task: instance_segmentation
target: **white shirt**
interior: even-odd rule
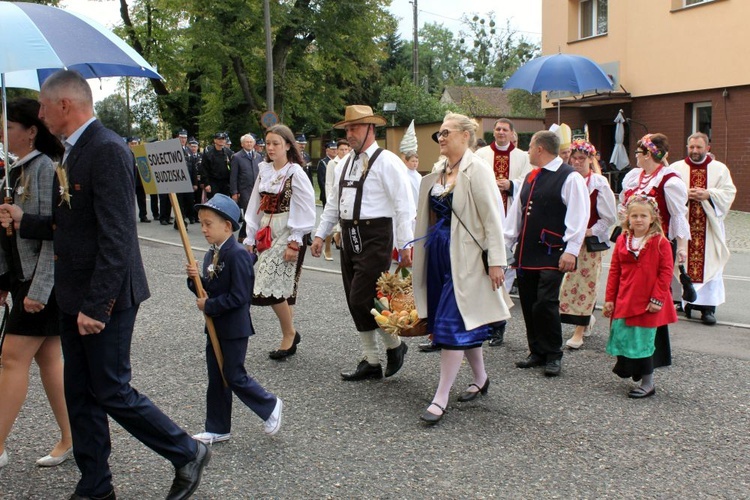
[[[668,239],[682,238],[686,240],[690,240],[690,229],[688,221],[688,198],[687,187],[676,170],[668,166],[664,166],[643,188],[638,189],[641,173],[645,171],[640,168],[635,168],[626,174],[622,182],[622,190],[620,194],[620,217],[624,218],[625,191],[635,188],[636,194],[650,192],[652,188],[656,188],[661,183],[664,176],[669,173],[676,173],[677,176],[668,179],[664,185],[664,197],[670,217],[668,232]]]
[[[418,201],[420,185],[421,184],[422,176],[417,170],[412,170],[407,168],[407,175],[411,184],[413,199],[415,203]]]
[[[596,201],[596,210],[599,216],[599,220],[591,227],[592,235],[596,236],[601,243],[605,243],[610,246],[609,235],[610,237],[610,229],[617,221],[617,212],[615,196],[610,187],[608,180],[603,176],[592,172],[587,183],[589,194],[593,193],[595,190],[599,192]]]
[[[584,239],[588,224],[590,212],[590,200],[588,190],[583,177],[574,173],[567,177],[562,187],[561,194],[562,201],[567,207],[565,219],[566,230],[562,239],[567,243],[565,252],[577,257]],[[520,189],[518,195],[514,198],[513,203],[508,212],[504,233],[506,243],[511,249],[517,243],[522,227],[522,207],[520,201]],[[560,157],[556,157],[542,168],[555,172],[559,169],[563,162]]]
[[[70,151],[74,146],[77,141],[78,141],[85,130],[92,122],[96,120],[96,117],[92,117],[88,120],[69,136],[63,139],[63,143],[65,147],[65,152],[63,158],[63,162],[64,164]]]
[[[291,231],[288,241],[295,241],[301,244],[303,236],[311,231],[314,227],[316,217],[314,191],[308,177],[300,165],[293,163],[288,163],[281,169],[276,172],[272,163],[263,162],[259,163],[259,173],[245,212],[245,221],[247,225],[247,238],[242,242],[246,245],[253,245],[255,241],[255,236],[264,213],[259,211],[261,197],[260,192],[273,193],[278,193],[282,190],[287,178],[291,176],[292,182],[292,196],[290,203],[288,220],[287,224]]]
[[[369,165],[369,172],[363,186],[360,214],[360,219],[392,218],[396,237],[397,248],[402,248],[413,239],[413,221],[416,216],[415,203],[411,192],[410,183],[405,173],[406,168],[401,159],[393,153],[384,149],[374,163]],[[338,162],[335,167],[333,188],[327,194],[328,199],[315,235],[317,237],[324,238],[329,234],[339,219],[351,220],[353,216],[354,188],[345,188],[344,200],[339,199],[339,183],[343,169],[349,162],[349,158],[356,153],[352,151]],[[347,180],[360,180],[362,173],[362,159],[355,156],[354,165],[347,172]],[[379,145],[375,142],[365,152],[371,159]]]

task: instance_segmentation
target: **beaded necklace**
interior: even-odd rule
[[[644,169],[640,174],[638,186],[639,191],[644,189],[649,183],[660,171],[663,167],[663,164],[659,164],[661,165],[655,169],[651,174],[646,175]]]

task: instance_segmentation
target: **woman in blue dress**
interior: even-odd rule
[[[505,246],[502,233],[500,197],[491,168],[470,150],[476,140],[477,123],[463,115],[450,113],[446,116],[440,130],[432,138],[438,142],[443,157],[431,174],[422,179],[417,210],[418,214],[415,234],[427,236],[424,244],[415,244],[413,281],[415,301],[420,317],[426,318],[435,343],[441,347],[440,380],[433,400],[421,417],[424,422],[432,425],[440,421],[446,410],[450,391],[465,356],[472,370],[473,379],[467,390],[458,397],[458,402],[466,402],[488,393],[489,379],[484,367],[482,344],[491,334],[491,324],[506,319],[510,316],[503,290],[503,268],[506,264]]]

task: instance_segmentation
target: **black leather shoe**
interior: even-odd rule
[[[295,332],[295,336],[292,347],[285,350],[281,349],[269,352],[269,358],[275,360],[280,360],[295,354],[297,350],[297,346],[301,341],[301,337],[299,333]]]
[[[364,358],[358,365],[356,369],[352,372],[341,372],[341,378],[346,381],[356,381],[368,379],[381,379],[383,376],[381,364],[373,365],[369,364]]]
[[[494,347],[501,346],[504,341],[504,335],[506,327],[507,322],[503,321],[501,324],[497,324],[493,327],[490,339],[488,343],[489,347]]]
[[[434,425],[438,423],[443,417],[445,413],[445,408],[440,405],[436,403],[432,402],[429,406],[435,406],[440,409],[442,413],[438,415],[430,412],[426,410],[423,413],[420,418],[423,422],[429,425]]]
[[[141,217],[140,220],[140,222],[145,223],[151,223],[151,220],[146,217]]]
[[[545,376],[550,377],[555,377],[560,375],[561,369],[561,360],[557,359],[558,360],[553,360],[549,361],[545,364],[545,368],[544,372]]]
[[[295,354],[298,346],[294,345],[290,348],[285,350],[281,349],[269,352],[269,358],[275,360],[281,360]]]
[[[534,355],[529,355],[525,360],[516,362],[516,367],[525,369],[530,368],[536,367],[543,366],[547,363],[544,360]]]
[[[389,377],[395,375],[401,368],[403,364],[405,355],[408,350],[408,346],[403,341],[399,346],[391,349],[386,349],[387,360],[387,364],[385,373],[385,377]]]
[[[418,349],[422,352],[428,352],[426,353],[440,351],[441,347],[438,346],[431,341],[427,341],[418,345]]]
[[[709,326],[715,325],[717,321],[715,317],[713,312],[709,311],[704,311],[702,314],[701,319],[702,323],[706,325],[711,325]]]
[[[181,500],[189,498],[197,489],[200,483],[203,471],[209,462],[211,457],[211,449],[205,444],[196,440],[196,443],[198,448],[195,458],[187,464],[176,470],[175,477],[169,492],[167,496],[167,500]]]
[[[160,224],[165,226],[170,224],[170,222],[166,220],[160,220]]]
[[[468,402],[473,400],[478,397],[479,394],[483,395],[487,394],[490,382],[488,377],[483,386],[479,387],[478,385],[473,383],[468,386],[471,387],[476,387],[478,391],[466,391],[460,395],[457,399],[457,401],[462,402]]]
[[[693,309],[691,305],[690,304],[686,304],[683,309],[685,314],[686,318],[691,319],[691,317]]]
[[[91,497],[81,496],[75,493],[68,499],[71,500],[116,500],[114,489],[111,492],[104,496],[98,497]]]

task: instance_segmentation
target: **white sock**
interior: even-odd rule
[[[389,334],[381,329],[376,330],[380,333],[381,340],[386,347],[386,349],[392,349],[397,347],[401,344],[401,340],[399,336]]]
[[[378,365],[380,363],[375,335],[376,330],[372,330],[368,331],[363,331],[359,332],[363,350],[363,358],[371,365]]]

